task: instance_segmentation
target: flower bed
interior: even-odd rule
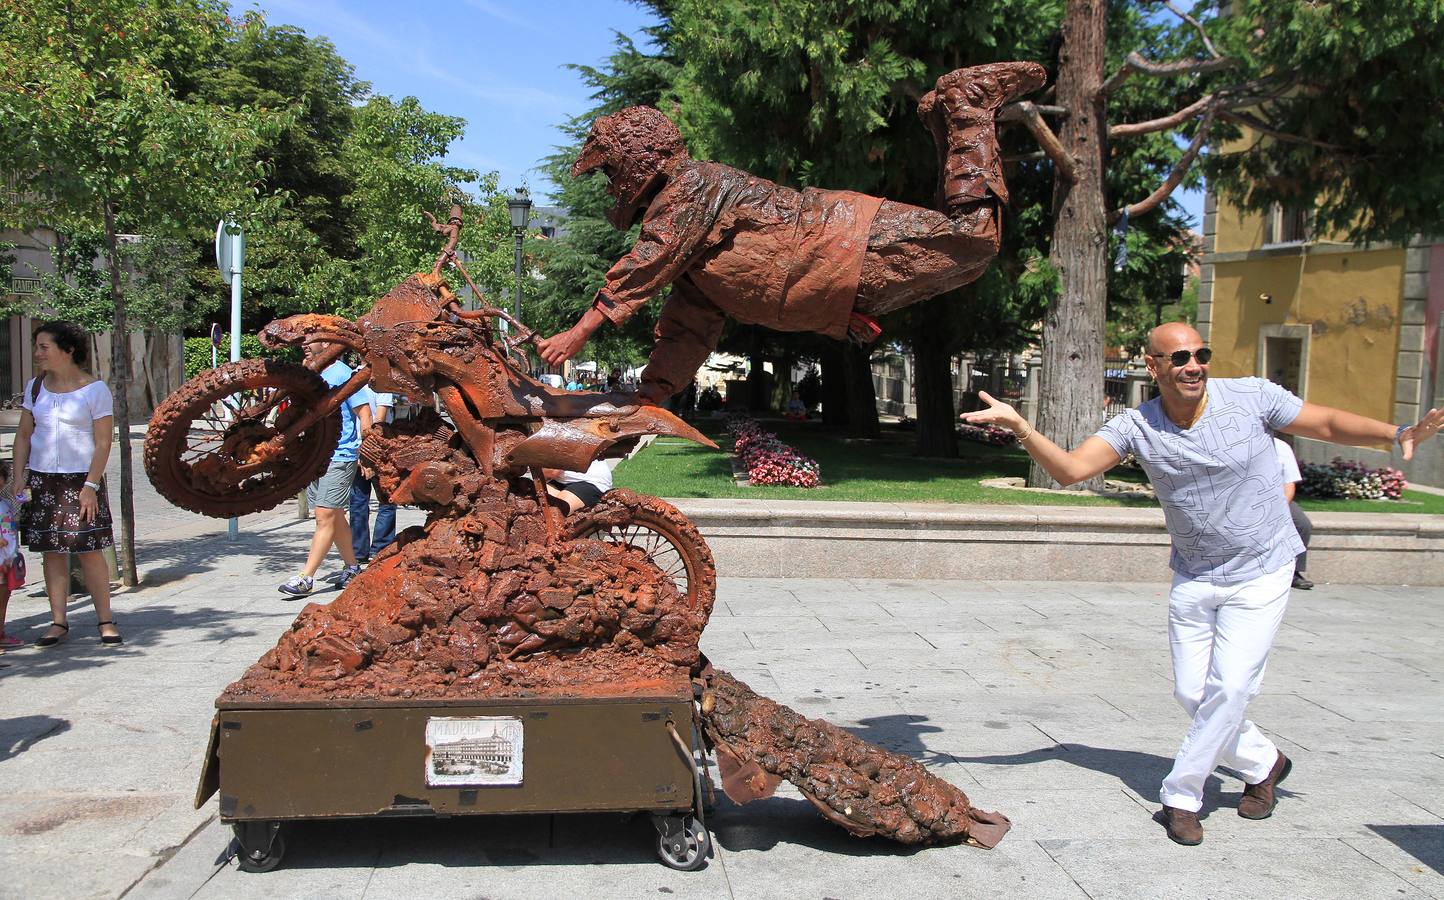
[[[817,462],[784,443],[773,433],[763,430],[755,420],[741,416],[728,419],[727,430],[734,438],[734,453],[747,471],[751,485],[777,485],[801,487],[816,487],[820,482],[820,468]]]
[[[1407,483],[1401,471],[1389,467],[1371,468],[1361,463],[1336,456],[1329,465],[1305,463],[1300,467],[1303,478],[1297,492],[1304,497],[1328,499],[1333,498],[1377,500],[1382,499],[1399,500]]]
[[[1013,446],[1017,443],[1016,436],[1011,430],[993,424],[976,425],[963,423],[958,426],[958,434],[963,438],[977,442],[996,446],[1009,447]]]

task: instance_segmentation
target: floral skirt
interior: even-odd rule
[[[98,510],[93,522],[81,521],[80,496],[88,473],[48,473],[31,471],[29,475],[30,500],[25,504],[19,523],[27,548],[33,552],[57,552],[80,553],[98,550],[113,545],[112,522],[104,484],[98,494]]]

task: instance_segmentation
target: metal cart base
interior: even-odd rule
[[[685,871],[703,866],[711,845],[702,815],[691,682],[680,672],[675,683],[643,695],[445,700],[364,700],[252,703],[219,700],[196,800],[197,809],[219,791],[221,821],[233,825],[242,870],[267,872],[278,865],[286,849],[281,824],[293,820],[383,816],[437,816],[618,811],[652,812],[662,862]]]

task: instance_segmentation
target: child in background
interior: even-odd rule
[[[0,652],[22,646],[25,642],[6,633],[4,627],[9,600],[12,588],[24,586],[23,561],[19,555],[18,537],[16,524],[17,500],[4,493],[8,483],[9,471],[8,464],[0,463]]]

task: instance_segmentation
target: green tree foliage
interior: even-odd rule
[[[174,334],[182,331],[195,315],[196,298],[203,295],[196,288],[197,280],[209,274],[214,279],[214,269],[198,267],[193,241],[164,236],[129,236],[116,244],[121,263],[120,282],[130,321],[137,327],[147,327]],[[105,236],[97,232],[61,236],[51,253],[54,274],[40,273],[41,291],[16,311],[38,317],[57,317],[75,323],[90,332],[106,331],[112,324],[113,311],[108,270],[105,266]]]
[[[193,79],[199,94],[229,107],[267,103],[294,103],[295,120],[266,143],[263,153],[269,164],[261,190],[272,202],[256,205],[248,222],[246,288],[249,326],[258,326],[274,315],[319,311],[355,316],[365,312],[387,289],[412,272],[430,268],[441,244],[421,213],[444,214],[454,188],[461,188],[466,220],[461,247],[471,258],[468,268],[484,290],[500,291],[509,283],[511,256],[504,199],[497,195],[495,176],[443,164],[448,147],[463,135],[464,120],[426,111],[416,99],[375,96],[328,40],[285,25],[270,25],[258,13],[248,13],[223,43],[221,64],[199,65]]]
[[[244,209],[251,203],[262,169],[254,154],[264,139],[286,125],[288,115],[263,108],[227,108],[181,94],[171,78],[179,60],[211,58],[224,35],[225,18],[219,5],[181,0],[92,0],[82,5],[59,0],[0,1],[0,157],[12,168],[17,190],[8,194],[0,219],[26,227],[45,222],[72,234],[103,234],[112,306],[110,326],[117,335],[130,332],[117,234],[184,237],[226,212]],[[122,578],[135,585],[134,508],[129,435],[129,342],[116,340],[112,362],[121,465]]]
[[[430,269],[440,248],[439,238],[424,221],[424,212],[443,217],[451,197],[463,202],[465,223],[460,247],[475,259],[469,268],[483,290],[500,291],[510,273],[509,219],[493,173],[482,178],[477,172],[440,163],[449,145],[463,134],[464,122],[459,118],[428,112],[413,98],[373,97],[355,110],[353,123],[340,148],[340,160],[353,179],[350,191],[340,199],[353,228],[354,251],[347,257],[326,255],[313,261],[291,299],[276,305],[279,313],[326,310],[353,317],[368,311],[378,297],[411,273]],[[476,184],[481,198],[457,191],[457,186]]]
[[[1444,6],[1436,0],[1340,0],[1328,3],[1301,3],[1294,0],[1243,0],[1231,16],[1208,17],[1203,22],[1227,68],[1200,77],[1196,94],[1213,97],[1227,128],[1219,137],[1249,136],[1244,153],[1229,143],[1208,159],[1217,188],[1256,211],[1279,201],[1314,210],[1316,229],[1358,240],[1402,240],[1418,233],[1438,233],[1444,221],[1444,173],[1437,164],[1444,150]],[[1192,58],[1211,58],[1198,35],[1190,33]],[[1195,11],[1202,19],[1210,10],[1205,6]]]

